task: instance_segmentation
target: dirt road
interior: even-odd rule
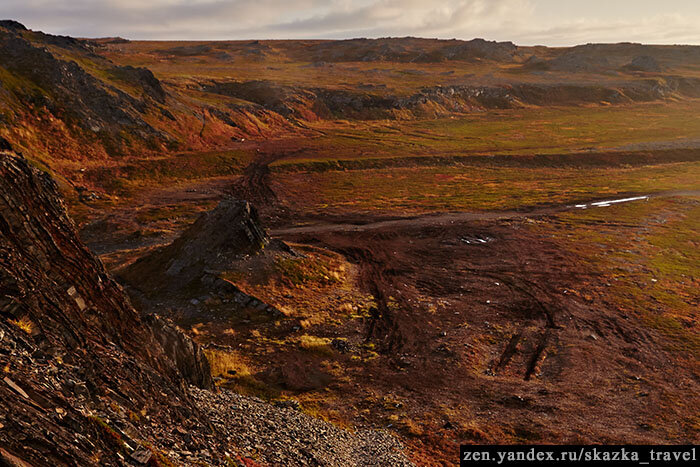
[[[522,218],[554,214],[571,210],[606,207],[624,202],[642,202],[652,198],[682,196],[700,196],[700,190],[694,190],[680,191],[676,190],[646,194],[639,194],[627,196],[623,198],[600,198],[589,201],[555,206],[537,207],[531,209],[499,211],[465,212],[454,212],[422,215],[390,220],[370,222],[363,224],[341,223],[318,223],[307,225],[273,230],[269,233],[274,236],[281,236],[297,234],[329,232],[361,232],[393,227],[398,228],[407,226],[420,227],[437,226],[451,224],[458,222],[488,220]]]

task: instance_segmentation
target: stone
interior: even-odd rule
[[[27,393],[15,383],[8,377],[4,377],[4,382],[16,392],[22,396],[26,399],[30,399]]]
[[[148,315],[146,319],[154,333],[155,337],[160,343],[166,354],[176,366],[185,379],[198,387],[210,389],[214,387],[210,369],[209,363],[201,347],[193,341],[181,330],[170,321],[157,315]]]
[[[149,449],[141,448],[143,449],[138,449],[133,452],[130,457],[139,464],[144,465],[148,464],[152,457],[152,453]]]
[[[301,405],[297,400],[293,399],[287,399],[285,400],[279,400],[274,402],[274,406],[281,408],[283,408],[295,410],[301,410]]]
[[[171,244],[150,254],[131,265],[121,275],[136,288],[143,286],[146,279],[149,289],[170,289],[181,290],[194,282],[200,284],[203,278],[210,275],[207,271],[226,270],[228,265],[232,260],[257,253],[270,243],[270,239],[262,228],[257,211],[250,203],[226,196],[213,210],[203,214]],[[196,299],[198,303],[206,301],[206,297],[192,297],[192,305]]]
[[[2,448],[0,448],[0,464],[4,467],[32,467],[31,464],[26,462]]]
[[[346,353],[350,351],[350,346],[346,340],[342,339],[333,339],[330,344],[331,346],[332,347],[342,353]]]
[[[74,394],[79,397],[83,397],[87,398],[90,394],[86,384],[82,383],[76,383],[73,389]]]

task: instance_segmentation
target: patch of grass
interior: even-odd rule
[[[241,375],[246,374],[250,374],[250,370],[238,354],[232,352],[214,349],[206,349],[204,352],[209,362],[212,375],[215,376],[228,376],[228,372],[232,370]]]
[[[330,339],[304,334],[298,338],[299,346],[303,349],[316,354],[327,356],[333,355],[333,351],[330,345]]]
[[[146,224],[166,220],[177,220],[180,222],[188,224],[194,221],[199,214],[212,208],[214,203],[208,202],[193,203],[173,205],[155,207],[142,209],[135,215],[134,220],[140,224]]]
[[[27,334],[31,335],[34,327],[34,323],[30,319],[26,317],[21,318],[16,320],[10,319],[9,322]]]
[[[606,107],[539,107],[535,113],[532,109],[495,110],[435,119],[318,122],[312,125],[322,131],[325,136],[305,141],[303,150],[291,157],[274,162],[273,167],[315,161],[327,161],[331,169],[333,161],[346,159],[389,158],[413,156],[424,157],[459,156],[485,154],[556,154],[592,149],[601,150],[651,142],[690,139],[700,136],[700,123],[689,117],[697,112],[698,101],[686,101],[674,103],[651,103]]]
[[[279,390],[266,384],[255,377],[251,369],[241,356],[234,352],[215,349],[205,349],[205,354],[210,364],[212,376],[223,378],[220,385],[241,394],[253,396],[268,400],[279,397]]]
[[[176,464],[159,449],[149,443],[143,443],[143,446],[147,448],[152,454],[152,456],[149,461],[147,465],[151,467],[176,467]]]
[[[553,168],[483,167],[468,166],[371,169],[358,171],[338,171],[319,173],[296,173],[276,174],[278,191],[302,212],[323,212],[328,213],[353,211],[398,213],[411,213],[460,210],[471,211],[510,209],[541,204],[571,203],[592,198],[614,196],[620,193],[650,193],[667,190],[687,190],[700,189],[700,161],[628,168]]]
[[[606,297],[628,313],[635,315],[643,325],[660,333],[664,338],[664,347],[680,356],[685,355],[694,360],[700,353],[700,341],[694,316],[697,309],[697,296],[700,259],[700,220],[700,203],[698,198],[678,197],[646,201],[583,211],[563,213],[558,216],[558,224],[553,230],[546,226],[546,230],[603,275],[610,285],[606,289]],[[533,224],[532,228],[542,228]]]
[[[117,450],[121,452],[125,452],[126,448],[125,444],[120,435],[106,423],[103,419],[99,417],[94,415],[87,416],[89,422],[99,430],[109,444],[117,448]]]
[[[217,177],[237,175],[241,173],[243,168],[253,157],[250,151],[240,150],[222,150],[216,151],[190,152],[144,159],[137,159],[133,158],[116,166],[95,166],[87,169],[85,173],[85,179],[91,183],[102,188],[106,191],[124,196],[132,196],[133,192],[143,188],[169,184],[178,181],[189,181]]]
[[[303,258],[278,258],[275,262],[275,267],[281,275],[284,281],[288,282],[291,286],[300,286],[309,283],[317,283],[327,285],[339,282],[341,278],[338,272],[332,269],[329,263],[321,259]]]
[[[397,428],[405,435],[413,437],[419,437],[425,434],[424,430],[418,423],[411,419],[407,417],[400,417],[396,424]]]

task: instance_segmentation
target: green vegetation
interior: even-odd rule
[[[321,355],[327,356],[331,356],[333,352],[330,346],[330,339],[321,337],[305,334],[299,337],[299,345],[302,349]]]
[[[95,415],[91,415],[87,417],[89,422],[99,430],[106,441],[111,445],[117,449],[117,451],[125,452],[126,448],[125,444],[121,436],[113,429],[101,418]]]
[[[87,179],[99,186],[107,188],[112,192],[122,195],[137,191],[142,187],[150,187],[172,183],[177,181],[203,179],[215,177],[236,175],[241,173],[243,167],[250,161],[251,155],[249,151],[239,150],[229,150],[225,151],[195,152],[183,153],[167,157],[143,159],[134,159],[122,165],[115,167],[96,167],[88,170],[86,174]]]
[[[241,356],[233,352],[214,349],[206,349],[205,354],[210,364],[212,376],[221,378],[220,385],[239,393],[259,397],[268,400],[279,397],[279,391],[272,387],[257,379],[250,368]]]
[[[561,214],[554,234],[566,248],[576,251],[592,267],[602,272],[610,286],[606,288],[606,298],[618,304],[623,312],[638,316],[645,325],[663,335],[665,347],[696,362],[700,352],[700,341],[693,315],[697,309],[698,269],[700,257],[700,197],[653,199],[653,200]]]
[[[620,193],[650,193],[668,190],[700,190],[700,162],[672,164],[626,168],[525,168],[503,167],[441,167],[378,169],[341,172],[277,174],[277,182],[280,191],[293,200],[300,210],[418,212],[443,211],[512,209],[540,204],[560,204],[600,197],[614,196]]]
[[[281,277],[292,286],[301,286],[311,282],[316,283],[329,284],[337,282],[340,280],[338,272],[333,270],[330,264],[322,259],[316,258],[277,258],[275,262],[275,266]]]
[[[348,159],[420,157],[441,156],[467,156],[471,154],[553,154],[594,149],[607,149],[633,144],[700,138],[700,121],[688,117],[696,112],[700,104],[694,101],[671,103],[649,103],[609,107],[600,106],[584,107],[556,107],[529,109],[495,110],[446,118],[399,121],[343,122],[319,122],[314,126],[324,132],[324,136],[305,141],[304,150],[293,158],[280,160],[273,165],[281,166],[316,161],[330,161]]]

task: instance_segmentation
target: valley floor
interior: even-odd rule
[[[460,443],[681,443],[698,441],[698,277],[700,225],[699,164],[696,160],[638,165],[602,165],[589,169],[571,167],[417,166],[343,171],[263,172],[185,182],[139,192],[134,204],[105,211],[106,217],[83,228],[83,236],[115,271],[171,240],[201,212],[212,207],[225,192],[255,199],[273,236],[285,241],[302,256],[263,267],[223,272],[221,276],[283,312],[280,318],[236,310],[203,296],[193,306],[188,295],[170,303],[168,314],[205,346],[221,386],[274,402],[295,399],[303,412],[351,429],[386,428],[403,442],[415,464],[451,463]],[[328,182],[342,190],[329,199]]]
[[[0,414],[1,453],[42,461],[123,464],[123,453],[193,463],[236,458],[245,464],[381,464],[454,465],[460,443],[698,443],[700,428],[700,47],[597,43],[568,48],[520,47],[511,43],[406,38],[336,41],[131,41],[119,38],[84,40],[33,31],[14,21],[0,21],[0,139],[2,191],[0,275],[0,358],[8,380],[0,389],[7,413]],[[36,428],[30,420],[49,420],[51,429]],[[155,315],[170,317],[181,329],[166,324]],[[207,363],[221,392],[213,391]],[[188,390],[182,378],[204,390]]]

